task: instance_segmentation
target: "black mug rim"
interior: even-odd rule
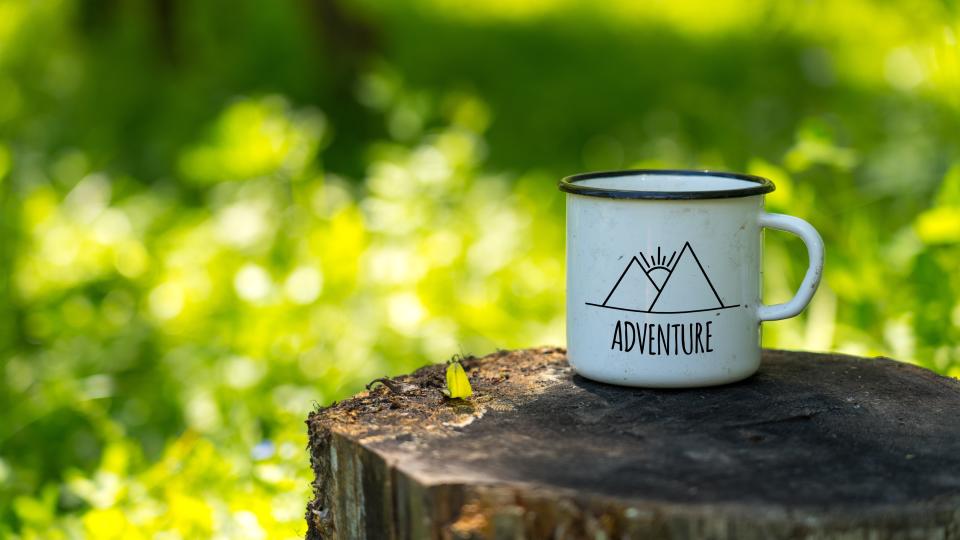
[[[582,173],[565,177],[558,184],[559,189],[567,193],[586,196],[617,199],[693,200],[744,197],[762,195],[775,190],[775,185],[769,180],[760,176],[738,173],[708,170],[664,169],[628,169]],[[616,189],[587,186],[577,183],[587,180],[623,176],[687,176],[728,178],[749,182],[754,185],[743,187],[712,190],[686,191],[676,191],[664,190],[650,191],[627,189]]]

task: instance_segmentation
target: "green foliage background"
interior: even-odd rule
[[[310,481],[302,420],[311,407],[350,395],[376,376],[401,373],[457,353],[563,342],[563,207],[555,181],[569,172],[628,167],[708,167],[765,174],[779,185],[767,207],[801,216],[820,229],[829,247],[825,283],[803,317],[765,325],[765,346],[888,355],[960,376],[960,122],[960,16],[956,2],[846,0],[841,2],[498,0],[477,3],[442,0],[372,1],[0,0],[0,538],[281,538],[302,536]],[[768,234],[765,246],[767,302],[785,301],[799,282],[806,264],[802,246],[788,235]]]

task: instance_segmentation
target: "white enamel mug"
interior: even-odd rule
[[[764,194],[775,190],[771,181],[756,176],[708,171],[660,170],[634,170],[580,174],[563,179],[558,186],[567,194],[567,334],[568,360],[579,374],[590,379],[618,385],[673,388],[717,385],[745,379],[759,369],[761,322],[794,317],[803,310],[815,293],[822,275],[824,256],[823,240],[811,225],[796,217],[764,212]],[[782,305],[761,304],[761,246],[764,227],[795,233],[807,244],[809,267],[795,297]]]

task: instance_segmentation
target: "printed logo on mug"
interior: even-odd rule
[[[804,309],[819,285],[824,259],[823,242],[814,227],[797,217],[764,212],[764,195],[776,189],[771,181],[755,176],[711,171],[637,170],[580,174],[563,179],[558,186],[567,194],[567,341],[569,362],[580,375],[602,382],[642,387],[696,387],[734,382],[750,376],[760,367],[760,322],[794,317]],[[785,304],[767,305],[761,304],[761,247],[764,227],[791,232],[801,237],[807,246],[810,265],[795,297]]]

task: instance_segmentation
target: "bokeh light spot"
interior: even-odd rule
[[[253,302],[258,302],[267,298],[271,291],[272,287],[272,282],[268,273],[259,265],[248,263],[241,267],[234,277],[234,287],[237,293],[242,299]]]
[[[296,269],[289,275],[284,284],[284,292],[291,301],[297,304],[308,304],[316,300],[322,291],[323,282],[322,275],[317,268],[304,266]]]

